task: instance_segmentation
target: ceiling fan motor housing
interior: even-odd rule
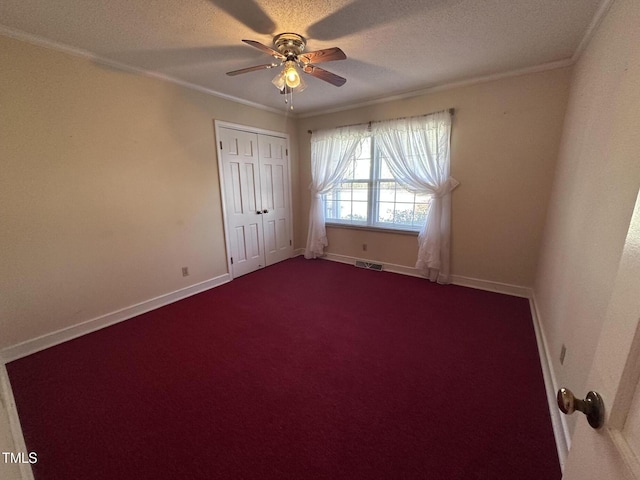
[[[275,36],[273,41],[277,51],[288,58],[286,59],[292,60],[303,52],[306,46],[306,39],[300,35],[293,33],[282,33]]]

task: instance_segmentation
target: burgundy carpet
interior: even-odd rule
[[[7,364],[28,449],[39,455],[33,468],[36,480],[247,479],[486,479],[554,480],[561,477],[552,431],[528,300],[453,286],[439,286],[425,280],[318,260],[296,258],[254,273],[217,288],[94,333]]]

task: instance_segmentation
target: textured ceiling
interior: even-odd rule
[[[346,54],[348,59],[319,65],[347,79],[347,83],[339,88],[306,75],[307,89],[294,97],[295,113],[304,114],[337,108],[481,76],[503,73],[570,59],[587,33],[603,0],[190,0],[1,0],[0,5],[0,24],[6,27],[5,33],[23,33],[88,52],[98,57],[163,75],[224,95],[285,111],[284,99],[271,83],[275,70],[263,70],[230,78],[225,72],[271,62],[271,57],[240,41],[244,39],[256,40],[272,47],[273,35],[283,32],[295,32],[307,37],[307,51],[339,46]]]

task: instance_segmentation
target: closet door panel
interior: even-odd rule
[[[260,170],[258,150],[258,135],[251,133],[225,128],[220,128],[221,155],[223,171],[223,187],[225,198],[229,245],[232,262],[232,272],[234,277],[240,276],[263,267],[266,263],[263,248],[262,199],[260,181]]]
[[[293,252],[291,230],[290,199],[290,189],[286,139],[267,135],[259,135],[259,151],[262,201],[263,209],[263,219],[265,226],[265,243],[266,265],[270,265],[291,257]]]

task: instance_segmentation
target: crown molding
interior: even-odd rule
[[[582,39],[572,57],[572,61],[575,63],[580,57],[595,34],[595,33],[613,4],[615,0],[603,0],[600,5],[586,31]]]
[[[314,111],[298,114],[298,118],[307,118],[359,108],[400,100],[406,99],[456,88],[466,87],[507,78],[519,76],[567,67],[573,65],[574,59],[571,58],[524,68],[498,73],[468,78],[468,79],[441,84],[421,89],[408,91],[396,95],[379,97],[357,103],[346,105],[342,107]]]
[[[38,46],[62,52],[77,57],[84,58],[96,63],[104,65],[124,71],[134,73],[168,82],[193,90],[255,108],[283,115],[292,115],[275,108],[246,100],[210,89],[164,74],[136,67],[116,61],[107,58],[79,48],[74,47],[38,36],[4,26],[0,24],[0,35],[6,36],[18,40]]]

